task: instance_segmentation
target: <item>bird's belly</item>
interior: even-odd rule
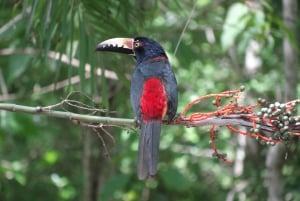
[[[160,79],[152,77],[154,78],[150,78],[144,82],[143,87],[142,95],[140,101],[141,112],[143,121],[156,120],[161,120],[164,116],[166,114],[167,108],[167,97],[165,89],[163,82]]]

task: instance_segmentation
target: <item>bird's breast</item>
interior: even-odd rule
[[[167,96],[164,84],[159,78],[151,77],[145,81],[142,87],[143,87],[140,103],[142,119],[143,121],[156,120],[160,120],[165,116],[167,109]]]

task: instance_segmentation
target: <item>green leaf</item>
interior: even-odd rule
[[[51,150],[49,151],[47,151],[44,155],[43,157],[45,161],[49,164],[52,164],[56,163],[57,159],[58,159],[58,155],[59,155],[57,151]]]
[[[10,85],[12,83],[22,75],[25,71],[32,56],[28,55],[12,55],[10,58],[9,64],[8,65],[8,69],[4,70],[8,73],[6,75],[7,77],[7,81]]]
[[[116,196],[117,196],[120,191],[122,191],[129,181],[129,176],[127,175],[120,174],[112,177],[107,181],[103,189],[101,197],[101,200],[110,200]]]
[[[176,169],[167,169],[159,172],[160,175],[164,184],[169,190],[180,191],[186,191],[189,187],[190,189],[190,183],[186,177],[179,171]]]
[[[228,11],[225,21],[222,34],[221,37],[221,43],[223,50],[227,50],[235,41],[237,37],[245,28],[250,17],[248,14],[249,11],[247,6],[241,3],[237,3],[232,5]]]

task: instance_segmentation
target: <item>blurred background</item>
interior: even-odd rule
[[[129,99],[130,76],[136,63],[132,57],[120,54],[95,52],[96,43],[114,37],[147,36],[160,42],[166,51],[178,80],[179,100],[178,113],[190,101],[202,95],[235,89],[243,85],[247,87],[242,105],[254,104],[259,96],[270,101],[285,101],[299,98],[300,91],[299,78],[299,22],[298,0],[255,0],[251,1],[223,0],[156,0],[152,1],[132,0],[71,0],[67,1],[11,0],[0,0],[0,102],[31,106],[46,106],[61,102],[71,91],[79,91],[92,99],[76,94],[72,98],[90,105],[95,105],[100,109],[108,109],[101,115],[122,118],[134,118]],[[45,201],[62,200],[104,201],[121,200],[129,201],[140,200],[172,201],[177,200],[183,201],[206,200],[225,201],[300,200],[299,144],[296,140],[288,145],[265,146],[252,139],[245,138],[220,129],[216,143],[220,152],[225,153],[233,162],[229,164],[213,158],[209,142],[209,128],[186,128],[182,126],[164,126],[161,135],[160,157],[157,177],[152,181],[138,181],[136,173],[138,131],[113,127],[97,131],[103,138],[104,144],[95,131],[73,124],[69,121],[46,116],[33,115],[0,111],[0,200],[41,200]],[[212,104],[205,103],[194,109],[198,111],[215,110]],[[86,113],[78,109],[71,108],[73,112]],[[114,136],[113,141],[107,132]]]

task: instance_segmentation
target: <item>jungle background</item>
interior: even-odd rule
[[[135,65],[134,58],[125,55],[95,52],[96,43],[115,37],[147,36],[160,42],[167,52],[178,81],[179,101],[178,113],[190,101],[202,95],[240,88],[243,84],[246,88],[243,104],[254,104],[259,96],[271,101],[282,102],[299,98],[300,91],[299,78],[299,13],[297,0],[262,0],[258,1],[214,0],[156,0],[152,1],[132,0],[72,0],[68,1],[10,0],[0,0],[0,102],[31,106],[45,106],[57,103],[66,98],[70,92],[78,91],[71,98],[104,110],[100,115],[123,118],[134,118],[129,99],[130,76]],[[190,201],[194,200],[237,201],[283,201],[300,200],[299,144],[297,139],[287,145],[265,146],[253,139],[233,134],[226,130],[220,130],[216,143],[220,151],[226,153],[233,162],[229,164],[213,158],[209,142],[209,128],[188,128],[181,126],[164,126],[161,135],[160,157],[157,177],[152,181],[138,181],[136,173],[138,130],[112,127],[97,131],[77,125],[68,120],[39,115],[33,115],[0,111],[0,200],[50,200],[82,200],[86,201],[107,200],[151,200],[162,201],[173,200]],[[204,104],[196,110],[205,111],[215,109],[212,104]],[[63,110],[87,113],[80,108],[69,108]]]

